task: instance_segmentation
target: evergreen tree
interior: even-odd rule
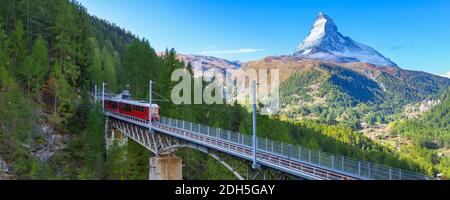
[[[102,82],[104,79],[102,71],[102,67],[100,49],[98,45],[97,40],[94,38],[89,38],[88,41],[88,66],[89,64],[88,72],[90,76],[91,84],[91,86],[95,85],[99,86],[103,83]]]
[[[107,161],[108,170],[107,168],[108,173],[107,175],[109,180],[126,180],[127,178],[128,172],[127,165],[128,167],[127,154],[126,147],[119,146],[118,141],[117,139],[110,148],[108,152],[107,158],[106,163]]]
[[[114,58],[108,50],[104,47],[102,50],[102,74],[104,74],[105,78],[104,80],[107,84],[109,89],[114,91],[115,90],[117,89],[116,68]]]
[[[0,67],[0,104],[4,106],[0,110],[0,132],[0,155],[8,161],[17,161],[25,158],[27,154],[24,149],[24,145],[28,144],[31,127],[31,121],[29,113],[30,109],[25,97],[23,95],[16,82],[5,67]]]
[[[21,21],[18,21],[15,26],[15,30],[14,31],[11,35],[9,45],[10,43],[10,55],[12,56],[11,63],[12,61],[12,66],[20,66],[21,63],[26,54],[25,44],[25,34],[23,25]]]
[[[82,171],[81,175],[80,175],[82,179],[103,179],[106,174],[106,163],[104,159],[105,152],[104,135],[103,127],[104,119],[100,111],[100,107],[96,107],[91,110],[87,116],[86,126],[85,146],[86,150],[84,156],[85,164]]]
[[[19,72],[19,74],[23,76],[26,84],[26,89],[28,95],[30,91],[30,87],[33,76],[34,66],[33,60],[31,56],[27,56],[24,61],[21,65]]]
[[[7,53],[8,53],[7,49],[8,45],[8,39],[6,34],[4,30],[4,26],[1,16],[0,18],[0,67],[5,67],[7,66],[9,57]]]
[[[40,36],[39,36],[34,43],[33,47],[32,48],[31,56],[33,63],[33,68],[31,72],[32,73],[34,78],[35,84],[34,84],[36,92],[37,95],[40,96],[40,88],[48,71],[48,51],[47,46],[44,39]]]
[[[53,68],[53,70],[51,76],[55,78],[55,83],[54,87],[55,87],[54,91],[55,95],[55,111],[59,112],[62,115],[71,116],[74,112],[76,108],[76,101],[77,97],[75,92],[66,79],[67,74],[63,74],[63,68],[61,64],[60,63],[56,63],[56,64]]]

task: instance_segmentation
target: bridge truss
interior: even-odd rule
[[[131,139],[146,148],[154,155],[162,155],[171,154],[182,148],[188,148],[197,150],[207,154],[221,164],[233,174],[238,180],[271,180],[276,179],[280,180],[289,179],[294,179],[296,178],[281,171],[274,170],[267,167],[263,167],[256,169],[252,169],[252,163],[249,161],[237,158],[213,149],[196,144],[191,143],[184,140],[155,131],[150,132],[149,128],[134,124],[122,119],[118,119],[114,117],[107,117],[106,122],[106,139],[108,144],[111,145],[115,137],[114,131],[118,131],[126,136],[126,139]],[[144,121],[140,121],[143,123],[148,123]]]

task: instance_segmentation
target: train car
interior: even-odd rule
[[[105,97],[105,105],[104,109],[109,110],[107,111],[123,115],[130,116],[146,120],[150,119],[149,118],[149,111],[150,105],[148,102],[126,99],[119,98],[113,97]],[[152,113],[151,120],[154,121],[159,121],[160,119],[160,109],[158,105],[156,104],[152,104]]]
[[[120,113],[119,108],[120,100],[119,102],[108,98],[105,98],[104,107],[104,109],[108,110],[109,112]]]

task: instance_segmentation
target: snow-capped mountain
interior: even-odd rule
[[[226,70],[230,70],[239,69],[242,65],[242,63],[238,61],[231,61],[224,59],[216,57],[190,54],[189,55],[183,54],[177,54],[178,59],[183,61],[186,65],[191,64],[193,72],[195,77],[199,77],[202,76],[207,79],[212,77],[218,73],[222,75],[225,75]]]
[[[241,67],[242,63],[238,61],[231,61],[217,57],[200,55],[188,54],[190,55],[182,54],[177,54],[177,58],[183,61],[187,64],[190,63],[194,69],[198,69],[204,71],[213,68],[214,68],[237,69]]]
[[[183,54],[177,53],[177,59],[183,61],[186,65],[186,66],[190,64],[194,73],[194,77],[198,77],[202,75],[208,77],[212,76],[215,71],[219,72],[224,75],[226,69],[238,69],[244,64],[239,61],[231,61],[217,57],[200,55],[190,54]],[[161,55],[160,56],[164,54],[164,51],[157,54]]]
[[[368,46],[355,41],[349,37],[344,36],[340,33],[334,21],[328,16],[322,13],[319,13],[310,33],[303,42],[299,44],[294,54],[297,57],[311,59],[346,63],[347,62],[364,62],[380,66],[388,66],[397,67],[397,65],[389,59],[382,55],[374,49]]]

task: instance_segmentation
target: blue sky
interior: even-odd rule
[[[139,36],[147,38],[153,47],[158,51],[173,47],[181,53],[205,54],[233,60],[247,61],[259,59],[271,55],[283,55],[293,53],[295,48],[308,34],[318,12],[323,12],[334,19],[341,33],[363,43],[373,47],[405,69],[418,70],[438,74],[443,74],[450,71],[450,0],[365,0],[226,0],[82,0],[78,1],[87,8],[89,13],[117,24]]]

